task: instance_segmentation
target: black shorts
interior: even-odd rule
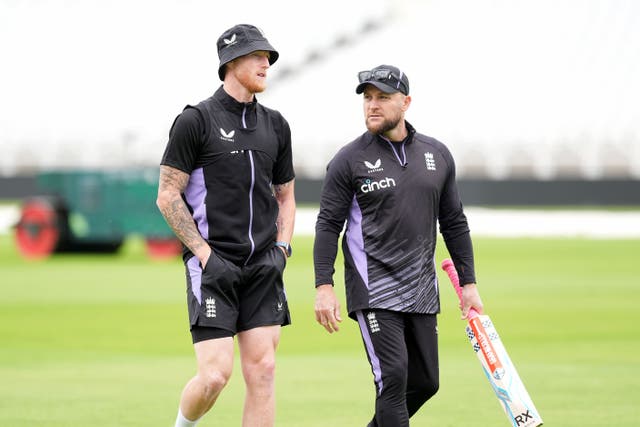
[[[283,274],[287,259],[279,247],[274,246],[261,254],[249,264],[245,266],[239,266],[219,256],[213,250],[204,270],[200,265],[199,260],[195,257],[190,258],[186,264],[188,310],[193,343],[208,339],[233,336],[239,332],[263,326],[279,325],[284,326],[291,323],[290,315],[284,287]]]

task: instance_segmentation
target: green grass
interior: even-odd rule
[[[0,235],[0,426],[172,426],[182,386],[194,374],[195,364],[187,326],[183,269],[180,260],[161,262],[147,259],[141,242],[132,238],[118,255],[57,255],[45,261],[29,262],[17,256],[10,237]],[[640,300],[640,240],[525,239],[475,239],[479,284],[487,313],[491,315],[524,382],[548,426],[577,427],[638,426],[640,394],[640,311],[637,307]],[[330,336],[314,322],[313,310],[314,295],[310,237],[295,237],[295,253],[286,270],[287,289],[294,325],[284,328],[278,356],[277,399],[277,425],[283,427],[365,426],[372,413],[373,383],[354,322],[346,318],[339,333]],[[441,390],[412,420],[413,426],[508,426],[506,420],[468,344],[454,294],[444,274],[440,274],[443,312],[439,318]],[[232,380],[214,408],[199,426],[239,426],[244,390],[237,360]],[[437,262],[446,256],[440,242]],[[343,300],[344,286],[336,285]]]

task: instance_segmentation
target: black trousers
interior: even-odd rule
[[[367,427],[408,427],[410,417],[431,397],[436,393],[439,387],[438,340],[436,314],[425,314],[405,313],[374,309],[359,311],[356,314],[366,352],[373,373],[376,392],[375,415]]]

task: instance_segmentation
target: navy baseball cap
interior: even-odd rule
[[[362,94],[367,84],[370,84],[376,87],[380,90],[386,93],[402,92],[405,96],[409,94],[409,84],[408,77],[397,67],[390,65],[380,65],[372,69],[359,72],[358,77],[359,83],[356,89],[356,94]]]
[[[225,72],[225,65],[229,62],[237,58],[251,53],[255,51],[267,51],[270,53],[269,60],[270,65],[276,62],[279,56],[277,52],[268,41],[261,30],[253,25],[244,24],[240,24],[232,27],[225,31],[219,38],[217,42],[217,48],[220,61],[218,72],[220,80],[224,80]]]

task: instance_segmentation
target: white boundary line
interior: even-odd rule
[[[474,207],[465,208],[472,236],[501,237],[570,237],[628,239],[640,239],[640,211],[572,210],[533,210],[497,209]],[[297,210],[295,229],[295,235],[313,235],[317,213],[316,209],[303,208]]]
[[[640,211],[572,210],[533,210],[497,209],[474,207],[468,207],[465,211],[468,218],[472,236],[503,237],[568,237],[628,239],[640,239]],[[317,209],[313,208],[298,208],[296,216],[295,235],[306,236],[314,234]],[[19,206],[0,206],[0,234],[6,234],[11,233],[11,227],[19,220]]]

